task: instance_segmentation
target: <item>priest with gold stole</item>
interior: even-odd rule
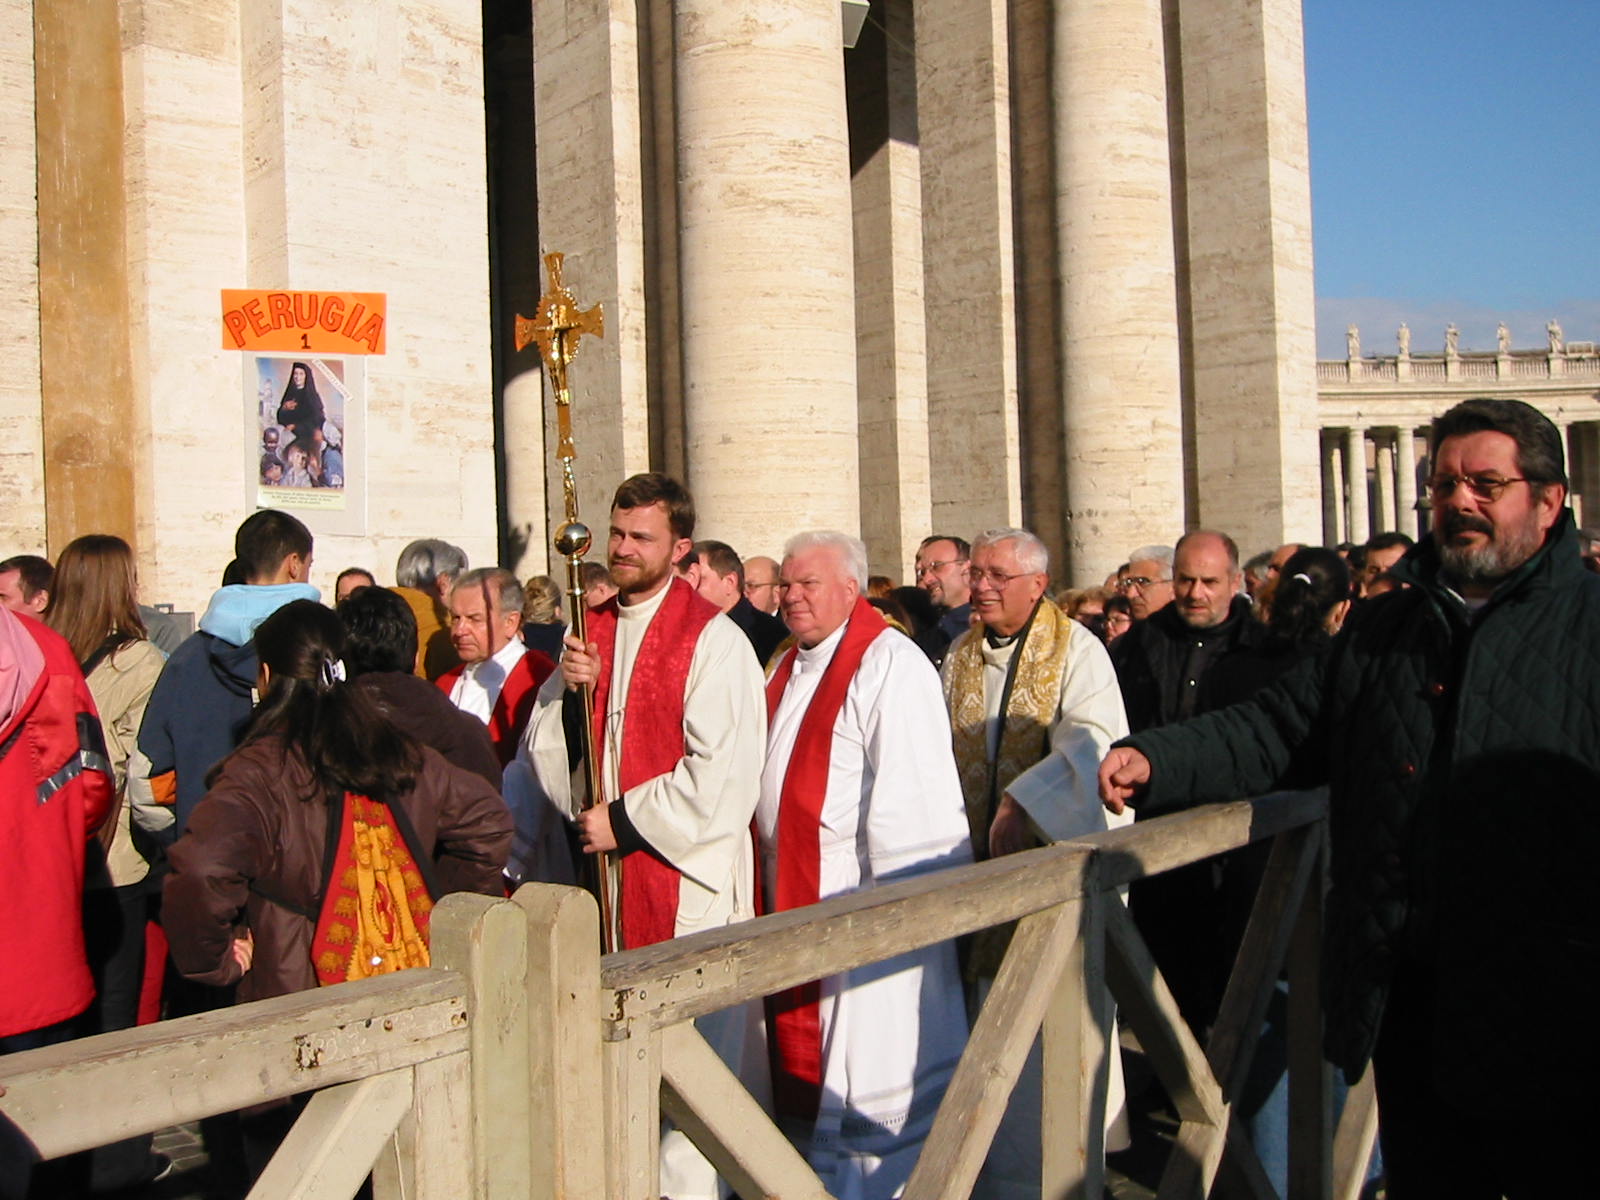
[[[1089,629],[1068,617],[1047,598],[1049,559],[1044,543],[1024,529],[986,531],[972,542],[969,576],[973,609],[980,623],[954,642],[943,663],[942,676],[974,856],[981,860],[1107,829],[1108,819],[1098,797],[1098,766],[1112,742],[1128,733],[1118,682],[1104,647]],[[977,1197],[1039,1196],[1041,1061],[1036,1039],[973,1195]],[[986,996],[1009,940],[1009,928],[983,931],[971,940],[963,967],[977,997]],[[1120,1056],[1111,1031],[1106,1133],[1109,1150],[1127,1144]]]
[[[772,912],[790,909],[972,860],[937,674],[912,640],[890,628],[864,597],[868,561],[863,543],[842,533],[798,534],[786,547],[779,580],[782,615],[796,642],[774,660],[766,689],[770,729],[757,818],[764,889]],[[954,946],[943,942],[792,989],[770,1001],[774,1096],[780,1122],[802,1148],[831,1196],[885,1200],[902,1192],[966,1040],[967,1029]]]

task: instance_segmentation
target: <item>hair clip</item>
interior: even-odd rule
[[[321,664],[320,673],[321,682],[326,687],[330,687],[337,682],[343,682],[346,678],[345,665],[341,659],[325,658]]]
[[[1302,581],[1308,586],[1314,586],[1314,581],[1307,573],[1301,572],[1293,575],[1291,579]]]

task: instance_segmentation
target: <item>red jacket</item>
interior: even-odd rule
[[[98,716],[83,676],[65,639],[26,615],[0,614],[0,851],[5,857],[0,870],[0,1036],[9,1036],[58,1023],[83,1011],[95,994],[85,956],[82,923],[85,842],[110,813],[114,788]]]
[[[555,664],[542,652],[530,648],[510,671],[494,706],[487,727],[502,767],[512,762],[533,711],[539,689],[555,668]],[[438,678],[436,684],[447,696],[451,695],[465,668],[458,666]]]

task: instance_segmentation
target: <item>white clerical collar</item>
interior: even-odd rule
[[[498,668],[501,680],[507,678],[520,659],[526,654],[527,649],[520,636],[513,636],[504,646],[489,659],[469,666],[465,672],[473,678],[491,662]]]
[[[627,605],[618,604],[619,619],[625,621],[637,621],[648,622],[660,608],[673,585],[673,580],[669,579],[654,595],[642,600],[637,600]]]
[[[991,645],[988,640],[981,635],[979,645],[981,656],[987,664],[1002,665],[1007,664],[1021,643],[1020,637],[1013,637],[1009,639],[1002,645]]]
[[[797,656],[793,673],[802,674],[825,669],[836,651],[849,624],[848,619],[832,633],[815,646],[808,649],[797,645]]]

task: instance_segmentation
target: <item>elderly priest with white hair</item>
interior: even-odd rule
[[[1041,540],[1028,530],[1008,528],[986,531],[971,543],[969,581],[976,624],[952,645],[943,663],[942,676],[974,855],[981,860],[1103,830],[1108,824],[1098,796],[1098,762],[1128,728],[1120,689],[1106,650],[1095,635],[1048,599],[1049,555]],[[1040,1195],[1041,1150],[1040,1117],[1042,1068],[1037,1038],[973,1193],[974,1197],[1019,1197]],[[986,997],[1010,938],[1010,926],[980,932],[971,941],[963,968],[978,997]],[[1106,1143],[1113,1150],[1127,1145],[1120,1058],[1114,1031],[1108,1040]]]
[[[767,683],[768,749],[756,819],[769,912],[787,910],[971,860],[966,822],[937,674],[917,645],[888,625],[864,597],[868,563],[863,543],[842,533],[812,531],[789,540],[780,570],[781,613],[796,643],[776,658]],[[793,989],[772,1000],[774,1093],[780,1119],[801,1144],[830,1195],[882,1200],[902,1193],[967,1037],[964,1006],[953,944],[944,942]]]

